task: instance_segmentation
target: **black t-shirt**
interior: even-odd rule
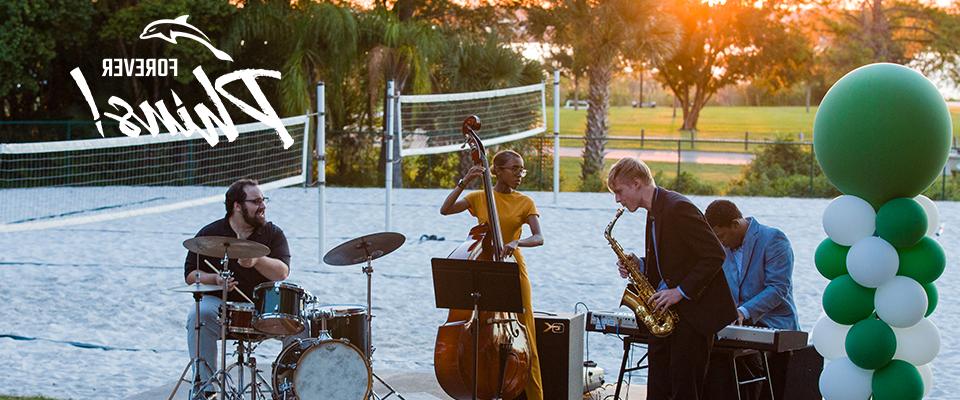
[[[270,247],[269,257],[281,260],[289,267],[290,263],[290,253],[287,240],[282,230],[271,222],[268,222],[254,231],[247,239]],[[253,300],[254,294],[254,288],[261,283],[270,281],[255,268],[245,268],[239,265],[236,259],[229,259],[229,268],[238,284],[237,288]],[[230,225],[228,219],[224,218],[213,222],[204,227],[197,233],[195,237],[208,236],[219,236],[237,238],[237,234]],[[185,262],[184,276],[195,270],[198,264],[197,253],[188,251]],[[206,260],[219,269],[221,258],[200,255],[200,270],[204,272],[216,273],[202,261]],[[228,301],[247,302],[242,296],[234,290],[228,294]],[[220,296],[219,292],[214,295]]]

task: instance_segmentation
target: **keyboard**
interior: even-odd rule
[[[806,347],[808,343],[808,333],[803,331],[783,330],[762,327],[730,325],[718,332],[715,345],[719,347],[744,348],[777,352],[783,352],[795,350]],[[646,338],[651,337],[647,330],[638,326],[635,316],[632,312],[616,311],[587,312],[586,330],[590,332],[599,332]]]

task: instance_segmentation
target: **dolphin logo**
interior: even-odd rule
[[[183,15],[173,19],[163,19],[155,21],[147,25],[139,37],[141,39],[158,38],[177,45],[177,39],[182,37],[196,41],[200,43],[209,49],[215,57],[224,61],[232,62],[233,60],[231,56],[215,47],[210,43],[210,39],[201,31],[192,25],[187,23],[188,15]]]

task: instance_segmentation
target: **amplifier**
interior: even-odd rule
[[[816,350],[813,345],[807,345],[800,349],[782,353],[771,354],[769,361],[773,382],[774,393],[777,400],[817,400],[822,399],[818,383],[824,364],[824,359]],[[761,399],[768,399],[770,396],[762,396]]]
[[[584,366],[583,351],[585,327],[585,314],[579,314],[535,312],[535,321],[536,341],[540,364],[542,381],[545,399],[559,399],[579,400],[583,398]]]

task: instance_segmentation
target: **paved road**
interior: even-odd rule
[[[710,164],[739,165],[748,165],[753,159],[755,154],[749,153],[721,152],[714,152],[685,150],[681,152],[681,162],[687,163]],[[622,158],[631,157],[638,157],[644,161],[677,162],[677,152],[673,150],[629,149],[608,149],[605,155],[605,159],[617,160]],[[581,157],[583,149],[576,147],[560,147],[560,157]]]

